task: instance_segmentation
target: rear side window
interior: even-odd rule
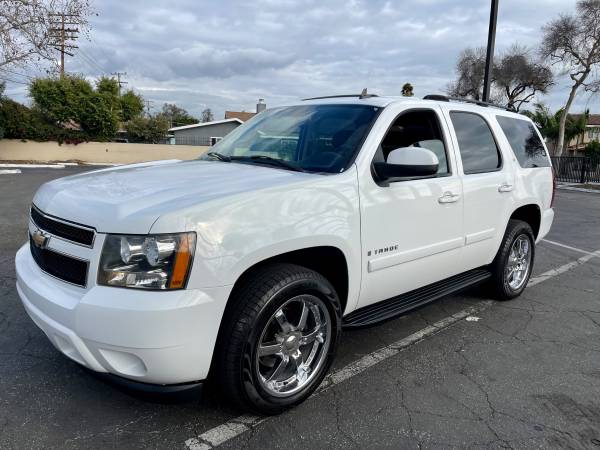
[[[484,118],[476,114],[465,112],[451,112],[450,114],[457,138],[460,153],[463,165],[463,170],[465,174],[469,174],[496,171],[501,167],[502,163],[499,151],[492,133],[487,123]]]
[[[546,167],[550,167],[550,162],[548,158],[542,142],[532,124],[525,120],[502,116],[497,116],[498,122],[508,140],[513,151],[521,167],[525,168]]]

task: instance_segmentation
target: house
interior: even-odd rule
[[[229,119],[236,118],[244,122],[250,119],[259,113],[266,109],[266,104],[264,103],[264,99],[259,99],[256,105],[256,112],[236,111],[225,111],[225,119]]]
[[[567,154],[570,156],[584,156],[585,146],[592,141],[600,141],[600,114],[590,114],[588,120],[585,133],[582,135],[576,137],[570,141],[567,147]],[[581,114],[573,114],[572,117],[576,120],[581,117]]]
[[[243,121],[237,118],[231,118],[229,119],[221,120],[175,127],[169,129],[170,136],[169,141],[171,144],[186,145],[194,145],[211,146],[215,144],[230,132],[243,123]]]

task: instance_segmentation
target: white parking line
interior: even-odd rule
[[[542,239],[542,242],[548,243],[557,246],[561,247],[578,252],[588,255],[594,253],[574,247],[557,242],[550,240],[546,239]]]
[[[20,174],[22,170],[18,169],[5,169],[7,170],[0,169],[0,175],[13,174]]]
[[[600,250],[594,252],[586,252],[587,254],[576,260],[565,264],[557,268],[550,270],[530,279],[528,283],[528,287],[533,286],[547,280],[548,279],[566,272],[571,270],[574,268],[584,264],[594,257],[600,257]]]
[[[0,164],[0,168],[45,168],[60,169],[64,169],[66,165],[62,164],[21,164],[7,163],[5,164]]]
[[[489,300],[482,300],[476,304],[453,315],[439,321],[387,346],[374,351],[349,364],[343,368],[328,375],[313,395],[314,396],[363,372],[369,368],[397,354],[402,350],[422,340],[439,332],[460,321],[469,317],[473,314],[484,310],[495,302]],[[255,427],[259,424],[269,419],[269,416],[243,415],[228,421],[197,436],[186,440],[185,445],[190,450],[210,450],[234,438]],[[587,254],[577,260],[546,272],[530,279],[528,286],[533,286],[580,266],[595,257],[600,257],[600,250],[593,252],[587,252],[579,250]]]

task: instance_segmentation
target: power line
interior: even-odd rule
[[[98,64],[94,59],[94,58],[87,54],[83,49],[79,49],[79,50],[78,54],[83,57],[87,65],[95,71],[98,71],[103,74],[106,73],[106,72],[103,67]]]
[[[16,80],[2,76],[0,76],[0,80],[5,81],[11,82],[13,83],[25,85],[29,85],[29,83],[27,82]]]
[[[30,80],[34,79],[31,76],[17,72],[8,69],[2,68],[0,68],[0,72],[1,71],[14,75],[16,75]]]

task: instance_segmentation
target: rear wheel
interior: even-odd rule
[[[512,299],[520,295],[524,290],[531,275],[534,261],[535,251],[535,241],[532,229],[527,223],[519,220],[510,220],[501,246],[490,268],[492,273],[491,286],[495,297],[500,300],[507,300]]]
[[[243,407],[265,414],[275,414],[303,401],[317,388],[326,374],[335,354],[341,329],[341,308],[335,291],[329,282],[319,274],[306,268],[289,264],[275,264],[263,268],[252,274],[237,288],[225,318],[218,346],[218,381],[231,401]]]

